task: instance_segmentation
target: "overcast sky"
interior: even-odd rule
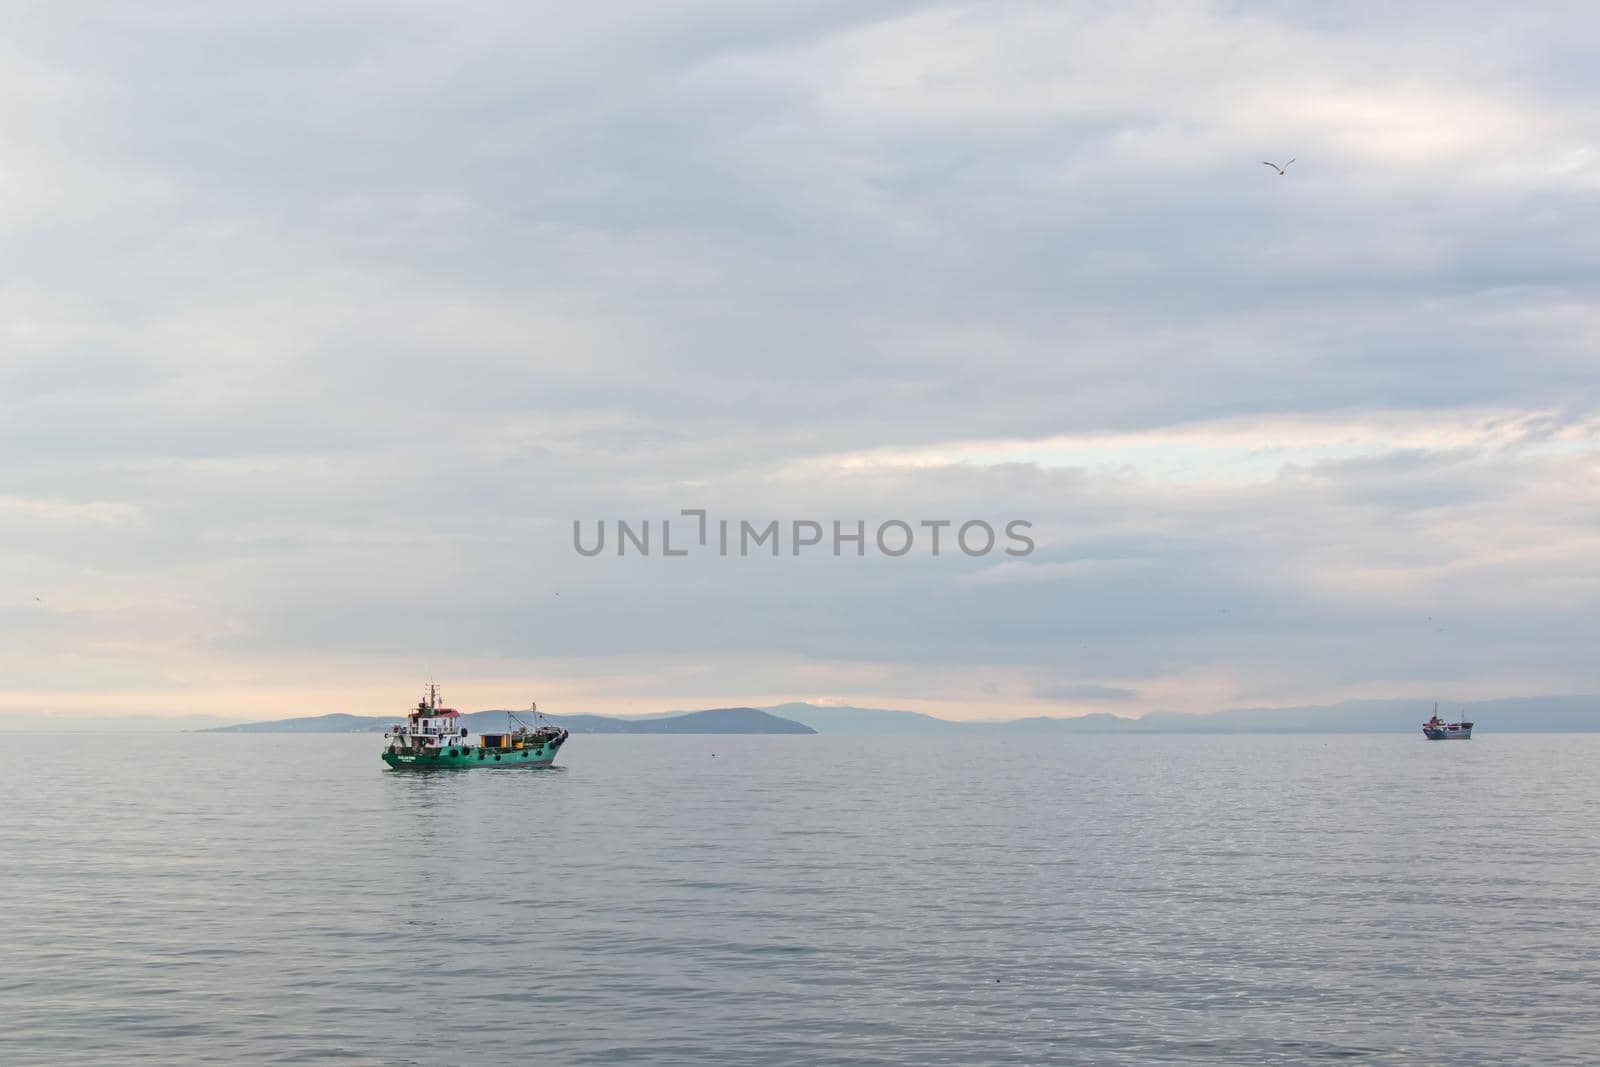
[[[1441,699],[1600,691],[1600,107],[1600,23],[1586,5],[699,3],[4,4],[0,90],[0,712],[211,712],[252,717],[399,711],[432,673],[454,706],[633,711],[802,699],[921,709],[963,718],[1316,702],[1375,695]],[[736,520],[1031,520],[1031,556],[801,556],[581,557],[571,523],[671,518],[685,507]]]

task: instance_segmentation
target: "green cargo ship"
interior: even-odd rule
[[[478,767],[549,767],[569,735],[566,729],[544,722],[535,705],[531,711],[538,724],[531,726],[510,714],[506,733],[482,733],[473,744],[468,729],[459,725],[460,712],[440,706],[437,686],[429,685],[427,697],[408,713],[407,720],[394,726],[384,734],[385,746],[380,758],[394,769],[436,769]]]

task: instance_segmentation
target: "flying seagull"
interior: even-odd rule
[[[1263,164],[1273,168],[1277,172],[1279,176],[1283,176],[1288,168],[1296,160],[1292,158],[1281,167],[1274,163],[1267,161],[1263,161]]]

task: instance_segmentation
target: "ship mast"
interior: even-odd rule
[[[527,723],[522,722],[514,712],[507,711],[508,720],[512,727],[517,726],[521,726],[525,729],[529,728]],[[537,728],[540,715],[537,708],[537,702],[535,701],[530,703],[530,712],[535,718],[534,728]]]

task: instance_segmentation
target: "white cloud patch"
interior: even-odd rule
[[[1042,439],[961,441],[910,448],[877,449],[795,462],[788,472],[790,477],[866,472],[883,468],[927,468],[1027,464],[1047,468],[1079,468],[1098,473],[1172,482],[1243,483],[1268,481],[1294,468],[1296,473],[1320,464],[1410,452],[1541,455],[1593,455],[1600,452],[1600,417],[1567,418],[1553,412],[1498,411],[1494,412],[1423,410],[1228,419],[1168,426],[1139,432],[1054,436]]]
[[[69,523],[118,524],[136,520],[140,515],[139,507],[131,503],[115,501],[74,501],[46,498],[0,497],[0,516],[15,520],[37,520],[46,524]]]

